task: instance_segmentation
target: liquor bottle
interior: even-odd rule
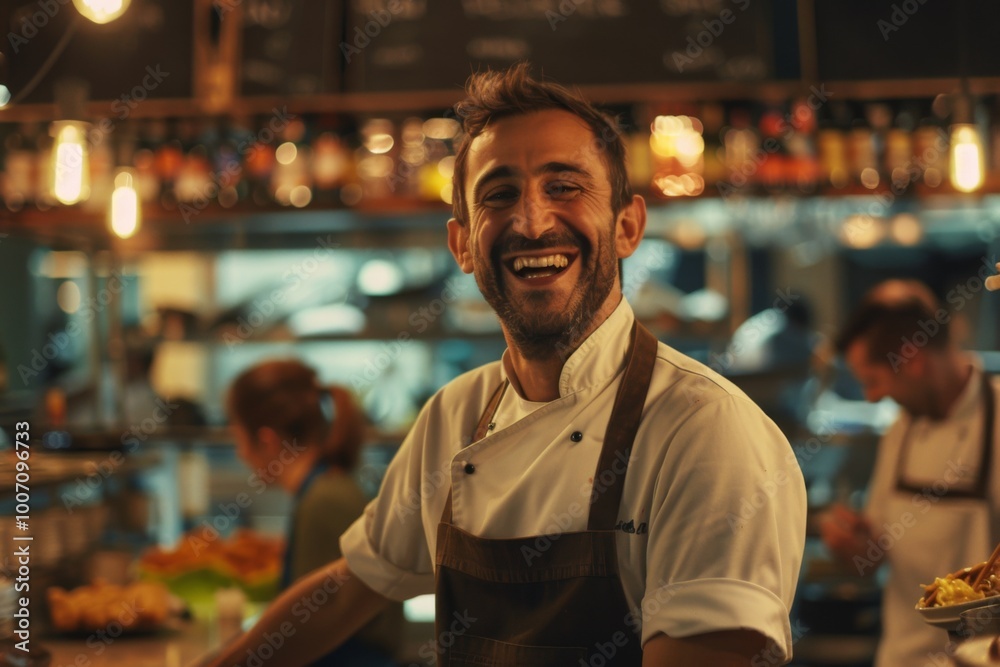
[[[784,141],[788,126],[783,108],[776,106],[769,106],[762,114],[758,124],[758,128],[762,139],[760,156],[758,157],[759,165],[757,172],[758,180],[768,192],[775,193],[784,190],[787,184],[785,180],[788,169],[789,156]]]
[[[158,141],[154,156],[154,168],[160,183],[160,191],[159,198],[161,206],[167,210],[175,210],[177,205],[175,186],[183,161],[184,154],[180,140],[176,138],[176,123],[155,122],[150,126],[154,141]]]
[[[276,202],[284,206],[291,205],[300,208],[309,204],[312,198],[311,153],[306,137],[306,125],[300,117],[288,122],[279,133],[274,155],[274,167],[271,177],[271,195]]]
[[[251,198],[254,203],[261,206],[271,203],[270,182],[275,165],[275,138],[274,133],[268,125],[269,117],[263,116],[255,124],[256,132],[249,139],[244,150],[244,164],[246,168],[246,173],[251,185]]]
[[[816,137],[817,122],[816,111],[807,100],[799,99],[792,102],[789,123],[785,138],[785,144],[789,157],[786,167],[785,181],[802,193],[814,193],[819,185],[822,172],[818,152]]]
[[[724,131],[723,139],[724,149],[724,163],[728,171],[725,181],[719,183],[718,187],[723,194],[730,190],[739,191],[748,195],[758,181],[758,170],[760,154],[760,137],[752,127],[750,113],[745,107],[736,107],[730,111],[730,127]]]

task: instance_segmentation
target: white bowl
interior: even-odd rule
[[[1000,604],[1000,596],[989,596],[982,599],[969,601],[957,604],[934,607],[914,607],[926,623],[949,631],[958,631],[960,620],[960,614],[965,611],[993,605]]]

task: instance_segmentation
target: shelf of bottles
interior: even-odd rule
[[[2,167],[0,174],[0,209],[12,213],[72,206],[89,213],[108,213],[112,231],[125,238],[137,230],[140,209],[161,218],[190,220],[206,208],[218,212],[256,208],[337,208],[450,204],[454,154],[461,137],[461,126],[448,112],[398,117],[307,115],[276,108],[272,114],[239,120],[232,118],[109,120],[88,123],[0,124]],[[745,102],[664,105],[638,104],[621,108],[616,117],[626,137],[632,185],[653,199],[775,195],[828,196],[884,193],[918,195],[1000,191],[1000,123],[995,122],[997,99],[940,95],[933,99],[853,102],[839,99],[821,87],[800,98],[773,103]]]

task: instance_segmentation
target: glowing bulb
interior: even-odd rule
[[[984,178],[983,148],[979,135],[974,126],[963,124],[952,125],[951,140],[950,169],[950,178],[953,186],[963,192],[970,192],[976,190],[982,185]]]
[[[85,124],[68,121],[54,123],[55,140],[52,163],[52,191],[57,200],[64,204],[71,205],[89,197],[89,164]]]
[[[116,19],[124,13],[130,4],[130,0],[73,0],[73,2],[79,12],[85,17],[96,23],[101,24],[109,22]]]
[[[115,188],[111,196],[110,225],[113,232],[120,238],[130,238],[139,228],[140,214],[139,197],[134,185],[134,180],[131,173],[123,170],[115,179]]]
[[[285,142],[278,147],[275,152],[275,157],[278,163],[285,165],[289,165],[295,161],[298,152],[295,144],[291,142]]]

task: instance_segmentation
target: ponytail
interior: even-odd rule
[[[365,436],[365,422],[363,414],[351,394],[342,387],[334,385],[326,390],[333,404],[333,418],[324,443],[323,459],[332,466],[350,471],[356,466]]]

